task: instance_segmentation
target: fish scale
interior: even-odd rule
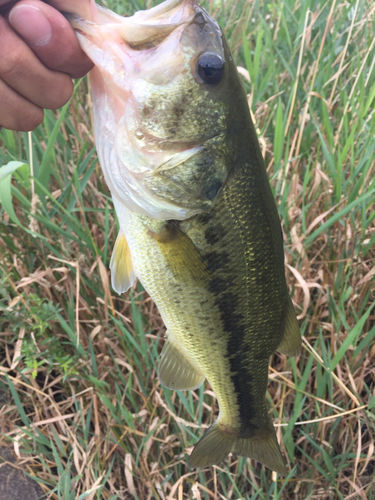
[[[248,106],[247,98],[225,39],[218,25],[195,0],[168,0],[163,4],[125,19],[99,7],[94,24],[76,18],[71,21],[78,34],[79,41],[96,66],[91,74],[96,138],[100,162],[111,192],[120,227],[111,261],[112,285],[120,293],[127,290],[137,277],[155,302],[166,325],[167,333],[158,370],[159,381],[169,389],[182,390],[196,389],[207,379],[217,398],[220,411],[217,419],[196,445],[189,459],[190,466],[201,467],[221,463],[229,453],[254,458],[281,474],[287,473],[266,404],[269,356],[276,351],[294,356],[298,354],[301,342],[299,329],[286,284],[281,226]]]
[[[248,439],[271,428],[265,401],[269,356],[274,352],[282,340],[288,301],[285,276],[274,253],[283,245],[276,209],[268,183],[255,179],[253,164],[238,162],[212,213],[194,217],[176,224],[206,267],[207,275],[201,278],[173,271],[174,256],[162,246],[173,246],[174,236],[160,236],[167,242],[160,244],[155,236],[165,232],[165,223],[132,213],[124,229],[137,274],[143,285],[158,306],[169,333],[190,359],[194,360],[195,366],[210,383],[219,403],[220,415],[218,422],[237,432],[241,438]],[[263,218],[272,224],[264,223],[264,229],[259,231],[259,224]],[[264,169],[257,176],[266,176]],[[176,268],[180,264],[177,256]],[[250,178],[252,182],[243,182]]]

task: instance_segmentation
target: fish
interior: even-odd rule
[[[246,94],[224,35],[217,22],[194,0],[168,0],[150,9],[137,12],[132,17],[123,17],[96,5],[91,21],[74,15],[69,18],[82,48],[96,65],[90,74],[96,144],[99,160],[112,197],[120,228],[110,264],[113,289],[119,293],[127,291],[138,278],[157,306],[166,327],[166,338],[158,370],[159,383],[172,390],[195,390],[207,380],[215,393],[219,407],[217,419],[203,434],[188,459],[192,468],[221,464],[229,454],[255,459],[276,472],[286,476],[287,470],[266,403],[269,358],[275,351],[297,357],[301,346],[301,334],[285,278],[283,236],[279,217],[250,113]]]

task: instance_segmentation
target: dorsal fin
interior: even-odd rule
[[[120,228],[115,244],[110,264],[112,286],[116,292],[120,294],[128,290],[134,283],[136,279],[136,276],[128,244],[122,231]]]

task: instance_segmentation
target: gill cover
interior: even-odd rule
[[[140,11],[128,18],[124,18],[98,5],[94,23],[75,16],[70,17],[70,22],[75,29],[81,46],[95,64],[90,76],[93,96],[95,135],[99,159],[108,185],[114,198],[132,211],[157,219],[185,219],[200,212],[210,211],[227,178],[227,151],[223,146],[228,127],[226,105],[214,96],[225,79],[225,57],[221,30],[195,0],[169,0],[147,11]]]

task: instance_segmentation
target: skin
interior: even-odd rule
[[[0,42],[2,49],[0,53],[0,127],[21,131],[31,131],[43,122],[43,109],[56,109],[64,105],[70,99],[73,89],[72,78],[81,78],[92,68],[92,62],[80,48],[73,29],[60,11],[72,12],[89,19],[91,18],[90,0],[52,0],[47,3],[37,0],[24,0],[20,1],[0,0]]]

